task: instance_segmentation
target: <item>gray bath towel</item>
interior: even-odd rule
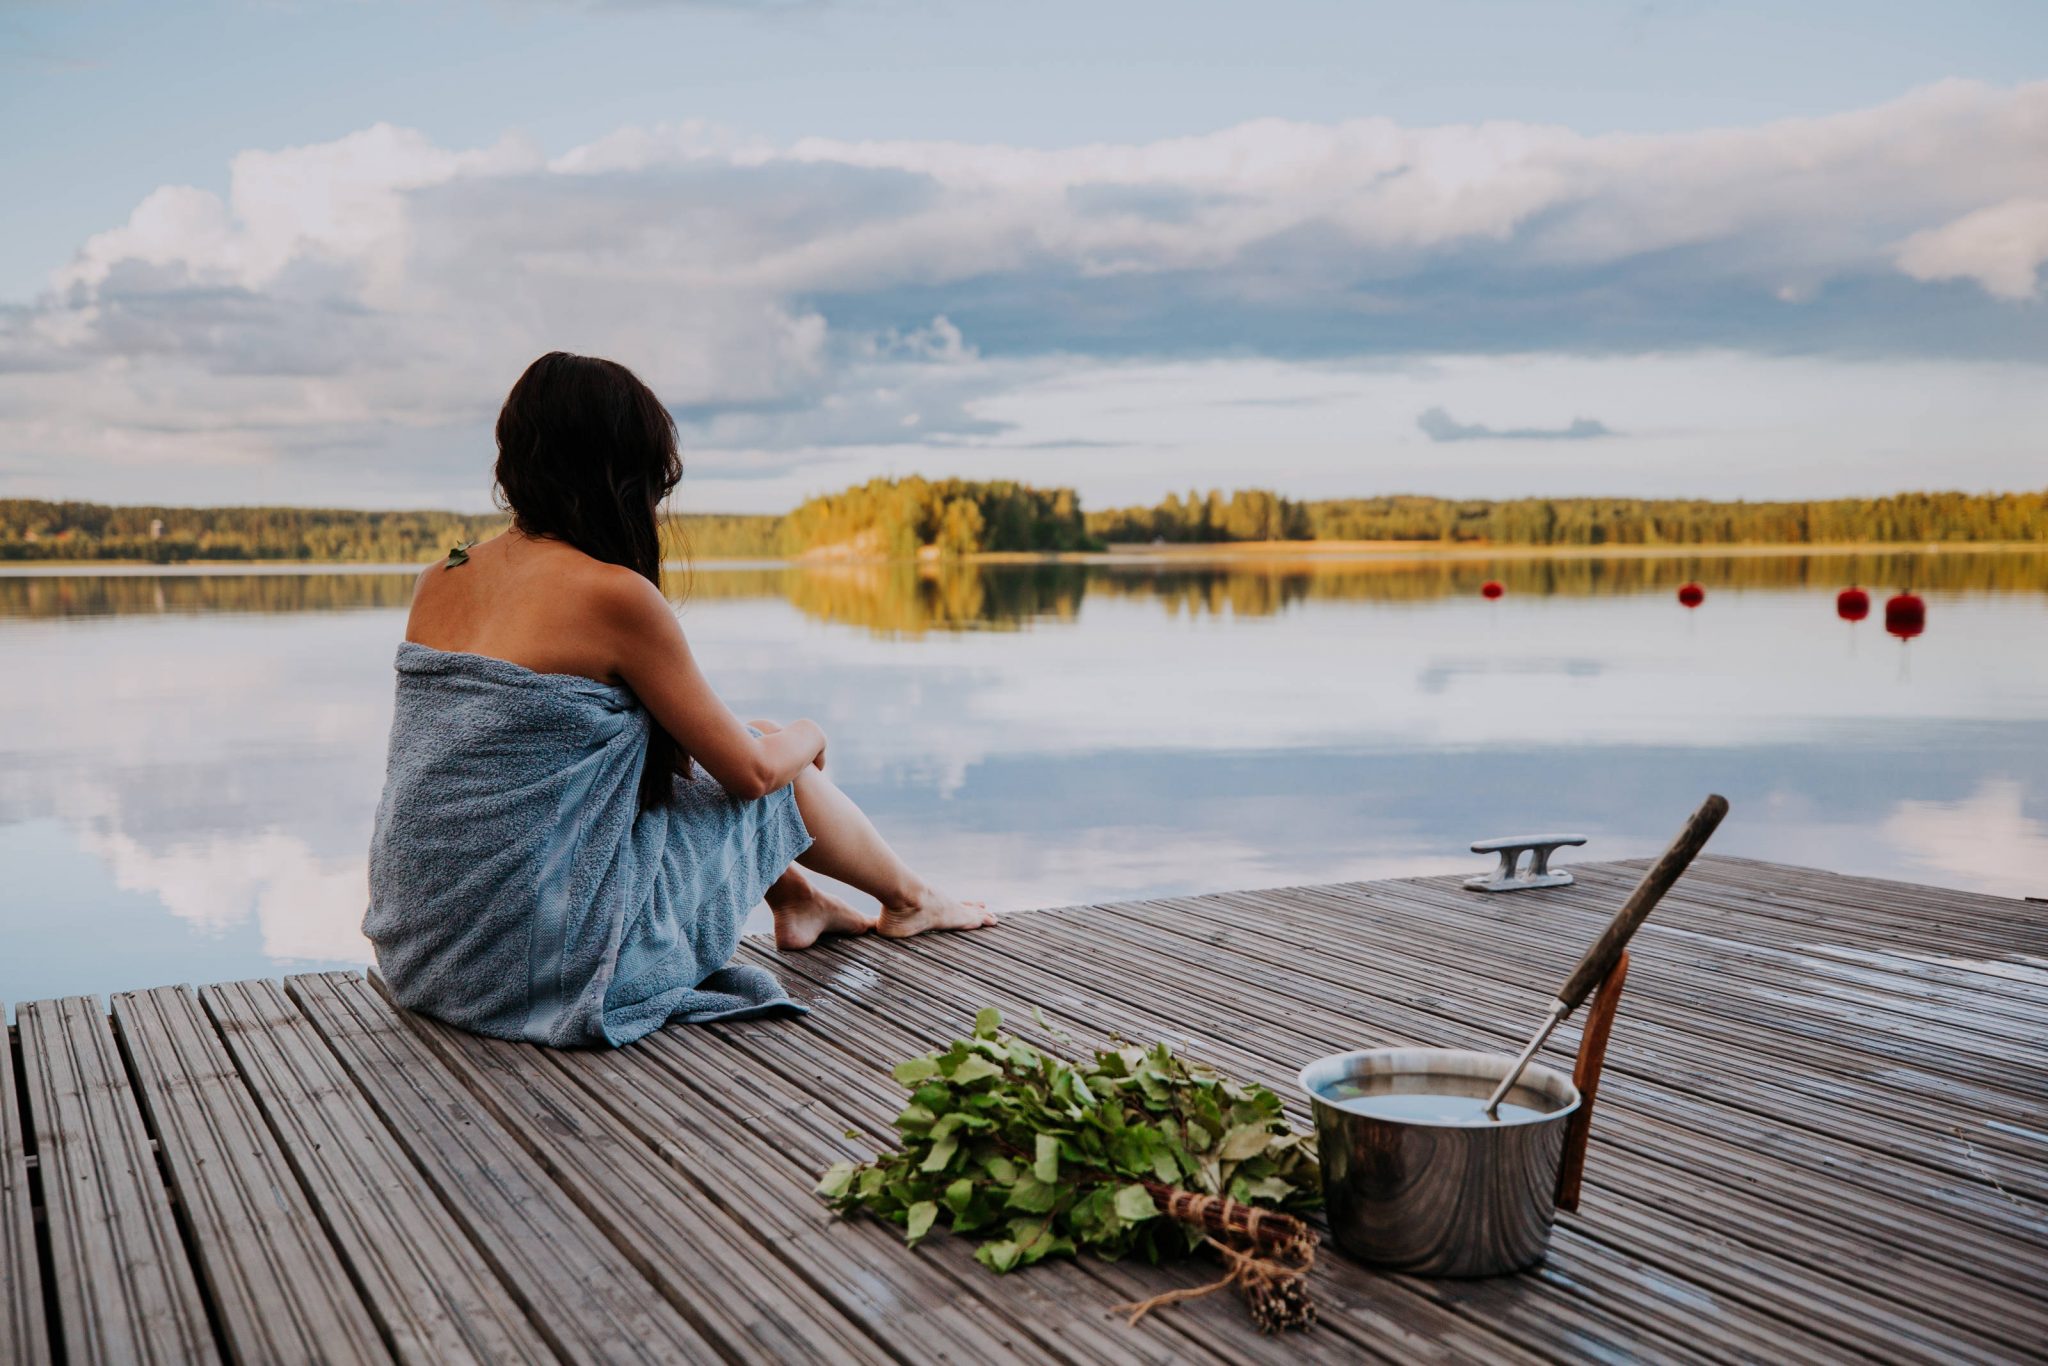
[[[696,1022],[801,1010],[770,972],[730,962],[746,913],[810,841],[789,786],[757,801],[737,801],[700,771],[678,781],[675,803],[642,813],[636,800],[650,722],[630,690],[576,676],[540,674],[507,661],[405,643],[399,646],[397,695],[387,774],[370,851],[370,904],[364,923],[382,973],[404,1006],[480,1033],[559,1046],[630,1042],[672,1020]]]

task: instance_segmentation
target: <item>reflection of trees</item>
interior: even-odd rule
[[[860,562],[790,570],[783,588],[789,600],[808,615],[830,622],[859,626],[884,635],[919,635],[933,630],[1015,629],[1027,621],[1043,618],[1070,619],[1078,609],[1086,571],[1075,565],[986,566],[894,562]]]
[[[1474,594],[1488,579],[1500,581],[1511,595],[1600,596],[1671,590],[1691,580],[1712,589],[1802,589],[1843,587],[1855,583],[1877,588],[1904,587],[1941,591],[2048,591],[2048,553],[1903,553],[1643,556],[1606,558],[1577,556],[1325,561],[1248,559],[1187,565],[1156,561],[1101,567],[1088,581],[1089,592],[1162,599],[1177,610],[1266,615],[1303,600],[1412,601]]]
[[[314,612],[404,607],[409,603],[416,570],[357,573],[182,575],[122,575],[0,576],[0,618],[53,618],[121,615]]]
[[[816,619],[894,636],[972,629],[1016,629],[1033,619],[1071,620],[1085,595],[1153,600],[1172,613],[1266,616],[1310,600],[1402,602],[1474,595],[1491,578],[1515,595],[1584,597],[1670,591],[1690,579],[1709,589],[1829,589],[1859,583],[1874,590],[2048,592],[2048,553],[1888,553],[1808,555],[1331,560],[1254,558],[1190,563],[1159,559],[1112,563],[977,564],[952,562],[864,561],[725,569],[703,566],[665,578],[668,595],[684,602],[783,598]],[[312,612],[404,608],[410,600],[413,570],[380,573],[0,576],[0,619],[191,613]]]

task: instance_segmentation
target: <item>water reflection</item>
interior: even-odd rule
[[[1316,558],[1242,557],[1208,560],[1123,556],[1097,560],[970,566],[946,563],[708,564],[670,571],[664,587],[679,602],[783,598],[820,622],[858,626],[892,637],[936,630],[1012,629],[1035,620],[1072,621],[1088,595],[1146,599],[1174,612],[1267,616],[1308,601],[1409,602],[1478,595],[1483,584],[1499,583],[1507,596],[1617,596],[1663,591],[1694,581],[1708,590],[1838,588],[1851,584],[1947,592],[2048,593],[2048,553],[1951,551],[1858,554],[1503,558],[1451,557]],[[409,601],[414,570],[102,572],[66,568],[56,572],[0,574],[0,619],[223,613],[295,613],[400,608]]]
[[[1245,886],[1478,868],[1469,840],[1539,826],[1585,828],[1592,858],[1648,852],[1707,789],[1727,792],[1737,812],[1716,842],[1728,852],[2018,894],[2048,889],[2048,555],[1318,562],[702,568],[673,586],[698,655],[744,714],[817,716],[832,734],[834,771],[933,876],[1013,907]],[[411,584],[405,573],[0,575],[0,999],[359,963],[364,851],[389,726],[390,662]],[[1929,600],[1929,632],[1908,647],[1835,617],[1835,590],[1854,580],[1881,595],[1908,584]],[[1707,585],[1706,606],[1687,614],[1671,594],[1687,578]],[[1477,595],[1489,577],[1508,587],[1499,603]]]

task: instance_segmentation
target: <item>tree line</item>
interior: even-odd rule
[[[216,507],[112,506],[83,502],[0,499],[0,561],[137,561],[153,563],[200,561],[295,561],[313,563],[420,563],[443,555],[452,545],[496,535],[509,523],[503,514],[466,514],[437,511],[375,511],[282,507]],[[671,518],[667,533],[676,553],[723,558],[773,557],[780,553],[779,517],[729,514],[693,514]]]
[[[674,557],[757,558],[797,555],[906,559],[991,553],[1077,551],[1119,544],[1347,541],[1594,547],[1969,542],[2048,542],[2048,491],[2004,494],[1908,493],[1875,498],[1764,502],[1598,498],[1471,500],[1408,495],[1300,501],[1259,489],[1171,494],[1157,504],[1086,512],[1072,488],[1043,489],[1012,481],[882,479],[807,500],[785,515],[681,514],[668,521]],[[408,564],[435,559],[456,542],[481,539],[504,529],[504,515],[269,507],[184,508],[0,499],[0,561],[280,561]]]
[[[1131,507],[1087,514],[1089,534],[1106,543],[1202,543],[1282,540],[1442,542],[1528,546],[1652,546],[2027,541],[2048,541],[2048,491],[2004,494],[1906,493],[1883,497],[1771,502],[1602,498],[1531,498],[1495,501],[1404,495],[1297,502],[1262,489],[1171,495],[1152,507]]]
[[[782,519],[782,545],[790,554],[831,551],[858,557],[912,558],[922,553],[950,556],[979,553],[1074,551],[1091,548],[1089,532],[1077,493],[1069,488],[1040,489],[1012,481],[931,480],[914,477],[902,479],[876,479],[843,491],[806,500]]]

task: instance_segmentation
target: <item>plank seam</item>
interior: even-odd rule
[[[50,1240],[43,1179],[30,1112],[28,1085],[24,1064],[24,1053],[19,1028],[7,1027],[11,1069],[11,1092],[4,1102],[14,1107],[24,1164],[24,1187],[30,1203],[32,1248],[37,1267],[37,1296],[42,1308],[41,1327],[46,1361],[62,1366],[65,1358],[60,1340],[54,1258]]]

